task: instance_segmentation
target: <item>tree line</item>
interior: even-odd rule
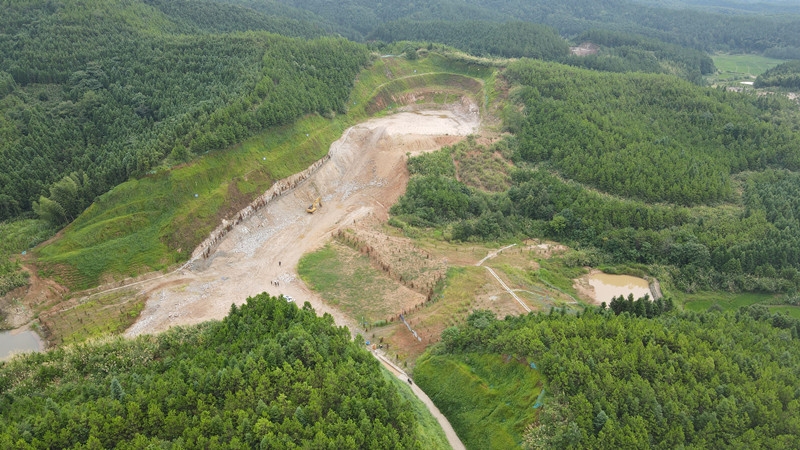
[[[400,20],[422,23],[420,30],[426,28],[425,21],[470,21],[503,22],[520,21],[545,25],[555,28],[561,36],[573,37],[594,29],[638,34],[685,47],[706,51],[778,52],[784,55],[800,55],[800,15],[790,10],[782,10],[780,14],[762,14],[739,5],[724,11],[716,11],[695,7],[670,7],[658,5],[644,5],[640,2],[620,0],[597,2],[585,0],[568,0],[557,2],[542,0],[472,0],[465,2],[446,0],[423,2],[403,1],[377,3],[365,0],[347,0],[334,3],[321,0],[278,0],[282,4],[312,13],[348,30],[352,39],[363,39],[384,24]],[[227,0],[243,4],[253,4],[252,0]],[[421,40],[424,38],[406,37],[410,40]]]
[[[383,24],[371,33],[369,37],[389,42],[400,41],[427,41],[448,45],[477,56],[526,57],[550,60],[561,59],[567,56],[569,49],[567,44],[554,29],[543,25],[521,22],[496,23],[484,21],[412,21],[404,18],[403,20]]]
[[[754,83],[754,87],[758,88],[773,87],[781,87],[789,89],[800,89],[800,60],[793,60],[778,65],[766,71],[758,76]]]

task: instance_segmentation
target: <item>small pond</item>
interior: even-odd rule
[[[0,360],[4,360],[13,354],[23,352],[42,351],[44,346],[40,338],[35,332],[28,330],[13,330],[0,332]]]
[[[644,279],[627,275],[616,275],[601,273],[602,272],[593,274],[588,277],[589,284],[594,288],[595,294],[595,300],[597,303],[606,302],[607,304],[615,297],[622,295],[626,297],[632,292],[635,299],[642,297],[646,294],[652,296],[649,286],[649,282]]]

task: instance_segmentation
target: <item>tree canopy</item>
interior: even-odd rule
[[[173,329],[160,335],[92,343],[22,356],[0,365],[0,446],[6,448],[142,448],[147,446],[242,448],[423,448],[415,431],[416,420],[407,403],[383,376],[378,361],[363,348],[363,340],[351,341],[349,330],[334,326],[331,316],[318,317],[308,303],[301,308],[282,299],[260,294],[240,307],[232,306],[226,319],[187,328]]]
[[[4,8],[0,28],[9,32],[0,36],[0,135],[0,156],[6,162],[0,174],[0,221],[11,218],[34,208],[59,225],[76,216],[71,205],[87,206],[97,196],[133,176],[142,176],[169,157],[171,163],[181,163],[195,155],[226,148],[269,126],[285,124],[306,113],[334,114],[343,110],[356,74],[367,61],[367,48],[339,38],[293,39],[263,32],[215,34],[229,30],[266,29],[301,36],[320,35],[319,30],[297,22],[297,32],[256,21],[248,25],[235,18],[251,9],[194,1],[185,9],[163,2],[88,2],[64,1],[59,3],[35,2],[11,2]],[[53,195],[73,172],[87,176],[74,198]],[[240,28],[224,25],[238,23]]]
[[[751,306],[734,313],[671,313],[651,319],[589,308],[582,314],[532,314],[498,320],[482,311],[476,312],[464,325],[446,330],[442,335],[442,343],[431,352],[439,358],[457,359],[472,352],[534,362],[546,381],[547,393],[536,425],[527,429],[525,446],[532,448],[675,448],[679,447],[714,448],[737,447],[791,448],[800,432],[800,392],[797,388],[800,364],[797,349],[800,321],[780,314],[771,314],[764,306]],[[422,388],[436,392],[441,387],[436,383],[448,375],[435,371],[448,365],[441,363],[424,367],[426,376],[417,379]],[[472,423],[472,427],[495,425]]]

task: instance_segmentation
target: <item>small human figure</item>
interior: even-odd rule
[[[279,268],[281,265],[281,261],[279,261]]]

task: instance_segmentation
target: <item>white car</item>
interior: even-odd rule
[[[294,302],[294,301],[293,297],[286,295],[284,295],[284,299],[285,298],[287,302],[292,303],[290,302]]]

